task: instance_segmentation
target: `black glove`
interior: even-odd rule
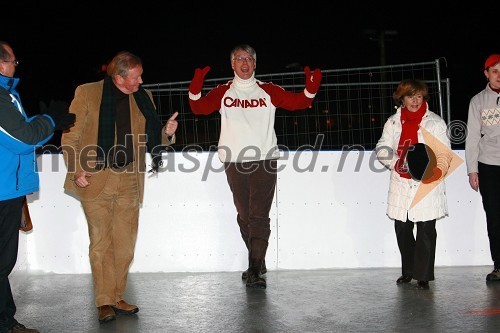
[[[76,120],[76,114],[72,113],[69,113],[65,114],[61,121],[61,122],[58,127],[56,126],[55,130],[66,130],[73,126]]]
[[[40,113],[45,114],[51,117],[55,124],[55,130],[65,130],[69,128],[74,125],[76,119],[76,115],[72,113],[68,113],[69,109],[69,104],[63,101],[57,101],[51,100],[48,107],[42,100],[40,103]]]

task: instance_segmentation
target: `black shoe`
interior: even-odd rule
[[[265,260],[262,265],[261,272],[260,270],[260,275],[266,274],[267,273],[267,269],[266,267]],[[247,271],[249,270],[247,270],[242,273],[242,280],[246,280],[247,278],[247,273],[248,275]]]
[[[403,275],[399,277],[396,282],[398,284],[408,283],[411,282],[412,278],[411,276],[407,276]]]
[[[493,273],[489,273],[486,277],[486,281],[500,281],[500,268],[496,268],[491,272]]]
[[[8,330],[7,329],[6,333],[39,333],[39,331],[35,329],[26,328],[25,326],[19,323],[18,323],[12,327]]]
[[[418,281],[416,287],[418,289],[429,289],[429,282],[427,281]]]

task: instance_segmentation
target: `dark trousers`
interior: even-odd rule
[[[225,163],[225,170],[228,183],[233,195],[233,199],[237,213],[237,220],[242,238],[249,249],[251,239],[258,239],[266,241],[266,248],[270,233],[270,220],[269,215],[274,195],[277,178],[276,170],[277,164],[277,160],[263,160],[259,161],[238,163]]]
[[[478,164],[479,186],[479,190],[482,197],[483,208],[485,210],[490,249],[491,256],[494,263],[495,268],[500,268],[500,166],[493,165],[489,165],[479,162]]]
[[[417,226],[417,238],[414,237],[413,229],[415,223],[409,220],[404,222],[395,219],[395,230],[399,249],[401,254],[402,266],[402,275],[409,276],[421,281],[430,281],[434,280],[434,272],[435,254],[437,234],[435,227],[436,220],[431,220],[423,222],[416,222]]]
[[[13,318],[16,312],[16,308],[11,289],[10,283],[8,278],[16,263],[18,251],[19,237],[19,230],[21,219],[23,205],[25,198],[24,196],[18,198],[0,201],[0,332],[5,332],[18,322]]]

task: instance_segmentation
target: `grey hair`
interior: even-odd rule
[[[254,48],[249,45],[245,44],[240,44],[233,48],[230,53],[230,61],[234,60],[234,54],[239,51],[243,51],[247,53],[251,54],[255,62],[256,62],[256,52]]]
[[[125,78],[128,74],[129,70],[134,68],[139,65],[143,66],[141,58],[127,51],[122,51],[116,54],[107,67],[107,74],[112,77],[116,75],[119,75]]]
[[[6,46],[11,47],[7,42],[3,41],[0,40],[0,59],[7,61],[10,60],[10,54],[5,47]]]

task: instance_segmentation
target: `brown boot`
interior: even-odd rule
[[[268,245],[268,241],[263,239],[257,238],[252,238],[250,241],[249,258],[254,260],[258,260],[262,262],[265,258],[267,250]]]
[[[106,305],[98,307],[98,318],[100,323],[105,323],[116,319],[116,314],[112,307],[109,305]]]
[[[266,265],[265,260],[262,262],[262,266],[260,270],[260,275],[266,274],[267,273],[267,269]],[[247,278],[247,271],[249,270],[245,270],[242,274],[242,280],[246,280]]]
[[[260,274],[263,267],[263,263],[265,259],[268,244],[267,240],[262,239],[258,238],[251,238],[249,243],[250,247],[249,256],[249,267],[247,271],[247,277],[246,286],[249,287],[266,289],[266,279],[262,278]]]
[[[134,314],[138,312],[139,310],[139,308],[135,305],[128,304],[125,300],[121,300],[118,302],[113,306],[112,307],[116,313],[121,314],[125,314],[129,315],[130,314]]]
[[[247,271],[247,278],[246,285],[247,287],[265,289],[267,286],[266,280],[260,276],[260,269],[262,266],[262,261],[258,261],[252,260],[250,264],[250,266]]]

